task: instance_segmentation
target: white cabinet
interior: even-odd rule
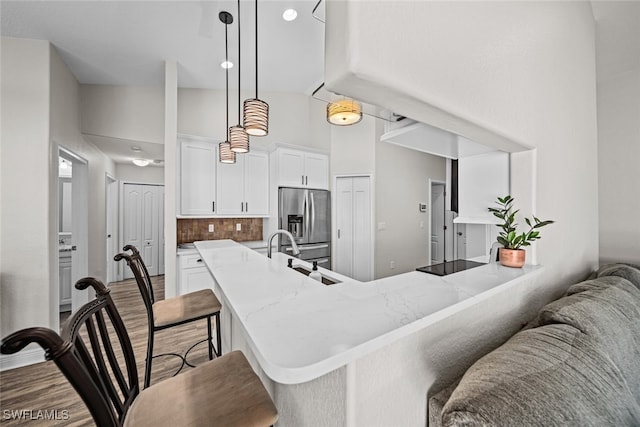
[[[61,307],[61,311],[66,311],[71,309],[71,298],[72,276],[72,263],[71,252],[67,251],[61,251],[59,254],[59,304]]]
[[[181,215],[213,215],[216,211],[216,166],[217,162],[216,153],[216,145],[214,141],[200,140],[191,139],[186,137],[180,137],[180,206],[179,211]]]
[[[298,187],[324,189],[328,189],[329,185],[329,179],[328,156],[324,154],[286,148],[277,148],[276,153],[278,162],[277,179],[277,186]]]
[[[245,154],[236,154],[236,164],[218,164],[217,169],[217,214],[224,215],[247,216],[267,216],[269,212],[269,162],[268,153],[255,150]]]
[[[195,253],[196,254],[178,254],[178,294],[180,295],[204,289],[213,289],[214,287],[215,281],[207,268],[204,264],[199,254]]]

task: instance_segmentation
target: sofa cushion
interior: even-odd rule
[[[554,425],[595,426],[612,425],[621,426],[640,425],[640,407],[628,386],[622,373],[592,337],[571,326],[562,324],[551,324],[523,331],[515,335],[502,346],[477,361],[465,374],[444,408],[442,415],[442,426],[470,426],[480,425],[503,426],[549,426]]]
[[[560,323],[572,326],[594,339],[594,344],[607,354],[620,370],[625,378],[631,390],[640,402],[640,290],[627,280],[617,276],[605,276],[592,280],[588,280],[571,286],[567,292],[568,296],[547,304],[538,314],[538,324],[547,324]]]
[[[619,263],[615,264],[610,264],[602,266],[599,270],[595,272],[594,277],[612,276],[616,276],[624,278],[628,280],[632,283],[640,290],[640,265]]]

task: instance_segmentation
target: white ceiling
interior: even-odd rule
[[[164,60],[176,60],[178,64],[178,86],[185,88],[224,88],[225,74],[220,65],[225,56],[225,25],[218,19],[218,13],[224,9],[234,15],[234,22],[229,27],[229,57],[237,64],[238,52],[237,1],[6,1],[0,2],[1,30],[3,36],[49,40],[59,51],[63,59],[81,84],[135,85],[140,86],[163,86]],[[258,7],[259,89],[310,93],[323,81],[324,49],[324,24],[310,14],[318,0],[259,0]],[[241,0],[242,84],[244,89],[252,89],[255,85],[255,1]],[[282,20],[282,12],[291,6],[298,11],[298,17],[293,23]],[[237,88],[237,67],[230,71],[230,89]],[[324,19],[324,3],[316,11],[317,18]]]
[[[178,61],[178,87],[224,89],[225,76],[220,64],[224,58],[224,25],[218,18],[218,13],[223,9],[234,15],[234,23],[229,26],[229,54],[232,61],[237,63],[237,1],[0,1],[0,28],[3,36],[50,40],[81,84],[163,86],[164,60]],[[319,0],[259,0],[259,90],[294,92],[310,94],[323,80],[324,68],[324,4],[323,0],[313,18],[312,11]],[[595,0],[591,2],[596,24],[596,40],[598,80],[602,81],[623,72],[640,68],[640,0],[622,1]],[[242,89],[253,89],[255,76],[254,43],[254,0],[241,0],[242,74]],[[131,157],[130,147],[122,141],[109,138],[94,137],[91,141],[117,162]],[[298,18],[292,22],[282,20],[282,12],[290,6],[298,10]],[[151,159],[163,159],[162,147],[145,147]],[[237,67],[230,71],[230,89],[237,89]],[[322,100],[331,96],[325,91],[318,94]]]

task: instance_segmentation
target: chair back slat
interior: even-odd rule
[[[146,266],[139,252],[135,246],[131,245],[126,245],[123,249],[125,252],[120,253],[114,256],[114,260],[119,261],[125,259],[133,274],[140,291],[142,297],[148,314],[149,327],[153,328],[153,306],[155,300],[152,283]],[[130,256],[126,251],[132,251]]]
[[[128,389],[128,385],[125,379],[112,346],[108,345],[109,335],[104,317],[102,312],[97,312],[96,317],[97,323],[103,343],[103,348],[108,360],[110,369],[118,384],[122,395],[126,395]]]
[[[107,348],[112,349],[112,343],[107,339],[106,343],[103,339],[104,348],[102,348],[94,321],[94,317],[97,324],[100,311],[96,311],[94,315],[86,320],[85,325],[91,347],[91,358],[95,364],[91,364],[92,371],[94,370],[103,389],[105,394],[109,396],[110,401],[117,413],[119,418],[122,418],[124,411],[124,405],[114,385],[111,373],[108,369],[103,354]]]

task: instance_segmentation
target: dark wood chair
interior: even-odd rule
[[[278,418],[276,409],[269,395],[241,352],[234,351],[140,391],[133,349],[126,329],[107,288],[96,278],[83,278],[76,283],[76,289],[83,290],[92,286],[96,293],[96,299],[86,304],[73,314],[63,328],[62,336],[48,328],[36,327],[20,330],[3,339],[0,349],[2,354],[14,354],[31,343],[37,343],[44,349],[46,360],[53,360],[84,401],[98,427],[135,426],[209,426],[213,425],[236,426],[272,426]]]
[[[144,388],[150,386],[152,362],[153,358],[164,356],[174,356],[182,359],[182,363],[174,375],[180,372],[185,364],[194,367],[187,360],[188,353],[197,345],[205,341],[208,343],[209,359],[212,360],[214,355],[221,356],[221,342],[220,319],[221,304],[211,289],[206,289],[162,300],[155,301],[152,284],[145,264],[136,246],[128,245],[123,248],[125,252],[117,254],[114,258],[117,262],[124,259],[131,270],[134,276],[141,294],[147,312],[148,326],[148,339],[145,369]],[[184,355],[173,353],[153,354],[155,332],[202,319],[207,319],[207,338],[196,343],[187,350]],[[215,317],[216,341],[215,348],[212,341],[212,317]],[[131,254],[125,253],[131,250]]]

